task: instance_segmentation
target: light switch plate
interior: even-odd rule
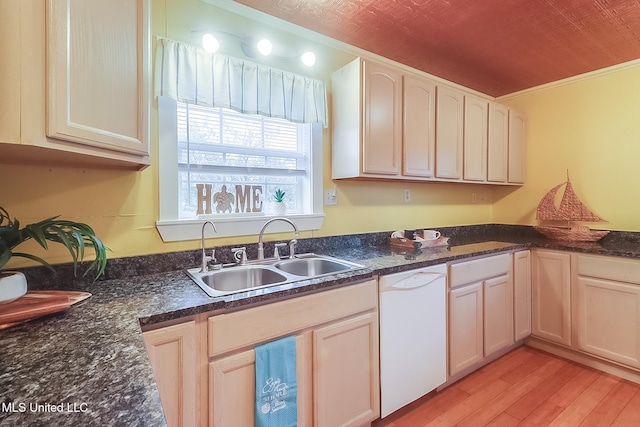
[[[333,206],[337,205],[337,194],[335,190],[325,190],[324,193],[324,205],[327,206]]]
[[[411,190],[409,189],[404,189],[404,203],[411,203]]]

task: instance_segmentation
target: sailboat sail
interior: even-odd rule
[[[540,220],[546,220],[565,221],[569,222],[569,227],[542,226],[542,225],[534,227],[545,236],[552,239],[563,240],[596,242],[610,232],[606,230],[592,230],[583,225],[572,224],[572,222],[604,222],[604,220],[587,208],[579,199],[574,190],[567,175],[567,181],[554,187],[546,193],[539,203],[536,212],[536,218]],[[557,193],[562,186],[566,186],[559,206],[560,207],[556,207],[555,200]]]
[[[549,190],[541,200],[538,205],[536,213],[536,219],[545,220],[566,220],[555,206],[555,198],[557,191],[566,183],[562,183]]]
[[[536,213],[536,218],[542,220],[582,221],[587,222],[604,222],[604,220],[587,208],[580,200],[573,189],[571,183],[569,180],[556,186],[549,191],[542,199],[538,205]],[[564,184],[566,186],[559,208],[555,207],[555,197],[557,192]]]
[[[604,222],[604,220],[602,219],[586,207],[579,199],[574,191],[570,181],[567,181],[565,192],[562,199],[559,210],[569,220],[574,221],[597,222]]]

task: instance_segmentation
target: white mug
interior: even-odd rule
[[[391,236],[393,238],[404,238],[404,232],[403,230],[399,230],[394,232],[393,232]]]
[[[439,231],[431,230],[423,230],[423,239],[426,240],[435,240],[439,238],[440,238],[441,234]]]

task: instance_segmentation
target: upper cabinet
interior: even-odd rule
[[[505,106],[494,102],[490,102],[488,108],[488,122],[487,171],[487,181],[497,183],[506,183],[508,179],[508,165],[509,123],[509,109]]]
[[[508,182],[511,183],[523,184],[525,181],[526,165],[526,151],[525,124],[526,120],[524,115],[513,110],[509,110],[509,126],[508,149]]]
[[[487,181],[487,148],[488,104],[487,100],[476,97],[466,94],[464,102],[464,148],[463,153],[464,157],[463,166],[464,164],[463,175],[464,180],[482,182]]]
[[[438,84],[426,77],[389,64],[382,64],[366,59],[358,58],[332,74],[333,115],[332,120],[333,144],[332,179],[353,178],[422,181],[444,181],[519,185],[524,183],[525,147],[524,142],[524,116],[501,105],[444,84]]]
[[[333,155],[332,170],[334,179],[349,178],[424,179],[433,177],[434,164],[435,110],[435,84],[430,80],[402,72],[398,69],[366,60],[357,59],[332,74],[333,115]]]
[[[0,100],[0,158],[12,162],[34,162],[78,166],[89,166],[141,169],[149,165],[150,45],[150,0],[100,2],[95,0],[70,2],[61,0],[25,0],[18,2],[4,2],[0,4],[1,44],[9,59],[1,67],[3,77],[0,88],[9,95]]]
[[[364,174],[398,175],[400,171],[401,143],[402,135],[402,76],[397,70],[374,63],[364,62],[362,71],[364,76],[363,121],[364,127],[362,137],[363,154],[362,158]]]
[[[436,178],[459,179],[462,177],[463,145],[464,105],[464,94],[454,89],[443,86],[438,86],[437,91],[436,124]]]
[[[435,160],[435,110],[436,86],[434,82],[425,78],[408,74],[404,76],[403,83],[403,158],[403,175],[409,177],[430,178],[434,176]]]

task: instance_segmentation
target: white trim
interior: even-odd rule
[[[274,216],[257,216],[253,217],[234,218],[226,217],[206,219],[212,221],[216,227],[218,233],[214,233],[211,227],[205,227],[205,238],[216,238],[247,235],[258,235],[263,225]],[[173,220],[157,221],[156,226],[164,242],[195,240],[201,239],[202,227],[204,219],[192,220]],[[316,230],[321,228],[325,214],[309,214],[307,215],[287,215],[287,218],[294,222],[300,231]],[[275,221],[268,229],[268,233],[293,232],[290,225],[281,221]]]
[[[178,173],[177,150],[168,148],[161,142],[167,138],[174,139],[177,132],[177,105],[175,100],[167,97],[158,96],[158,106],[159,174],[159,186],[160,214],[156,226],[164,242],[195,240],[201,238],[201,230],[204,219],[178,219],[178,188],[177,179]],[[287,215],[301,231],[317,230],[321,228],[325,215],[323,211],[323,169],[322,156],[323,130],[320,125],[312,125],[311,138],[312,192],[311,213],[305,214]],[[211,228],[207,227],[207,237],[226,237],[258,234],[265,222],[274,217],[265,215],[246,217],[232,217],[231,216],[206,218],[215,223],[218,233],[214,234]],[[276,222],[269,228],[269,232],[287,232],[290,227],[282,222]],[[166,120],[165,117],[176,117],[176,120]]]
[[[159,217],[160,221],[175,219],[179,218],[178,207],[178,166],[176,150],[167,149],[162,142],[170,139],[176,140],[172,135],[177,135],[177,102],[169,97],[157,96],[158,110],[159,171]],[[169,120],[170,116],[175,119]]]
[[[619,71],[624,69],[636,67],[640,67],[640,59],[636,59],[627,62],[600,69],[552,82],[515,92],[495,98],[498,103],[524,94],[533,93],[544,90],[558,87],[601,76]]]

